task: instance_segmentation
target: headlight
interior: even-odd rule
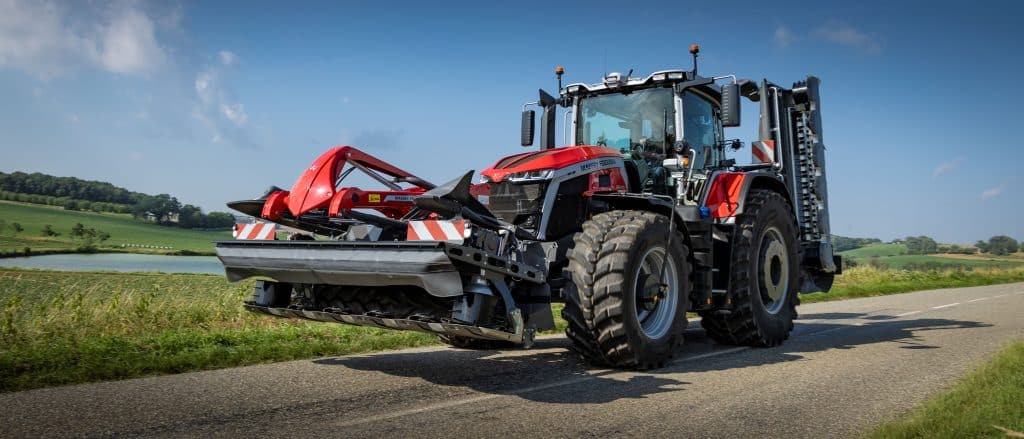
[[[545,169],[543,170],[536,170],[513,173],[508,176],[508,181],[515,183],[524,182],[550,180],[554,174],[554,169]]]

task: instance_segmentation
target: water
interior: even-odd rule
[[[100,253],[98,254],[63,254],[10,258],[0,258],[0,267],[9,267],[73,271],[102,271],[183,273],[224,274],[223,267],[217,258],[212,256],[172,256],[114,253]]]

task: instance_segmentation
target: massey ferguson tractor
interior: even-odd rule
[[[682,341],[688,312],[697,312],[709,337],[721,343],[770,347],[782,343],[792,331],[800,292],[828,291],[841,266],[831,247],[818,78],[810,76],[788,88],[763,80],[757,83],[730,75],[705,77],[697,74],[697,46],[692,46],[693,70],[663,70],[644,77],[610,73],[599,83],[562,85],[562,68],[557,69],[559,96],[540,91],[539,101],[525,104],[522,122],[522,146],[533,145],[537,107],[541,112],[539,150],[508,156],[482,171],[474,184],[474,170],[438,186],[350,146],[336,147],[319,156],[288,191],[273,187],[257,199],[228,203],[236,211],[298,231],[287,240],[240,240],[215,243],[229,281],[258,278],[248,310],[277,316],[437,334],[442,341],[463,349],[532,344],[535,332],[555,329],[551,303],[562,302],[567,335],[575,351],[593,364],[643,369],[662,367]],[[759,136],[752,144],[752,163],[739,164],[725,153],[743,148],[742,141],[727,139],[723,128],[740,126],[740,98],[760,103]],[[370,176],[383,187],[373,190],[345,186],[345,180],[355,169]],[[556,115],[563,111],[567,146],[555,147]]]

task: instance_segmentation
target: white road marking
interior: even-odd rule
[[[986,297],[982,298],[980,298],[969,300],[968,303],[978,302],[981,301],[988,300],[988,298]]]
[[[911,311],[895,315],[897,316],[895,317],[902,317],[917,314],[922,312],[919,310],[914,310],[916,311]]]
[[[994,298],[1000,298],[1008,296],[1008,294],[1000,294],[1002,295],[998,295],[991,297]]]
[[[342,428],[387,420],[427,412],[481,402],[506,396],[513,396],[575,384],[607,375],[614,375],[628,372],[613,370],[602,370],[596,373],[540,385],[502,394],[491,394],[438,403],[418,408],[394,412],[385,414],[347,421],[330,425]],[[671,362],[667,366],[728,354],[750,349],[749,347],[737,347],[684,358]]]
[[[931,307],[931,309],[941,309],[956,306],[960,304],[959,302],[955,303],[954,303],[937,306]]]

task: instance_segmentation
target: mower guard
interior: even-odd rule
[[[265,277],[284,283],[368,286],[384,286],[405,285],[418,286],[436,297],[453,297],[463,294],[459,267],[486,270],[536,283],[545,283],[545,270],[496,256],[471,247],[440,241],[217,241],[216,254],[224,266],[227,279],[232,282],[256,276]]]
[[[300,241],[221,241],[216,243],[216,254],[223,264],[228,280],[233,282],[255,276],[268,277],[280,282],[295,283],[372,286],[409,285],[421,287],[432,295],[442,297],[462,295],[462,282],[455,267],[445,253],[443,243],[430,241],[394,242]]]

